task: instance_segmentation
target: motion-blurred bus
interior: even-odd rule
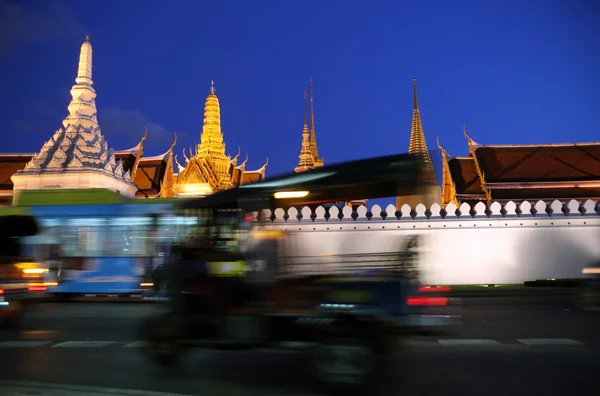
[[[23,192],[19,200],[19,207],[25,207],[37,221],[40,227],[39,234],[25,240],[29,253],[42,265],[48,292],[53,295],[65,297],[85,295],[139,295],[153,289],[154,284],[144,281],[147,273],[157,267],[168,255],[168,250],[172,240],[176,235],[173,227],[179,219],[170,215],[172,200],[164,199],[142,200],[129,200],[106,190],[63,190],[49,192],[39,191]]]

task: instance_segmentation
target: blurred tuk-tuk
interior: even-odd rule
[[[397,344],[399,329],[419,322],[418,317],[422,312],[418,297],[420,292],[418,260],[419,235],[398,239],[398,250],[390,253],[290,256],[290,233],[263,226],[270,219],[262,219],[262,210],[341,202],[369,198],[403,196],[421,193],[421,189],[430,188],[432,181],[425,170],[425,164],[412,155],[395,155],[331,165],[303,173],[283,176],[221,192],[200,199],[181,201],[177,215],[194,218],[178,244],[173,247],[168,271],[163,272],[170,289],[166,312],[149,318],[142,326],[151,356],[160,364],[175,364],[188,347],[242,348],[302,345],[311,353],[311,366],[319,380],[327,384],[339,386],[367,385],[373,381],[382,357]],[[430,306],[434,300],[441,306],[448,302],[441,297],[422,304]]]

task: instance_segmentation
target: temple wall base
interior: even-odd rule
[[[80,171],[76,172],[62,173],[51,174],[53,173],[33,174],[16,174],[11,177],[14,184],[13,193],[13,205],[17,205],[20,192],[26,190],[80,189],[95,189],[97,188],[110,190],[128,198],[134,198],[137,191],[137,187],[100,172],[90,171]]]
[[[543,202],[501,205],[495,202],[489,209],[479,203],[473,211],[467,204],[457,208],[453,205],[447,205],[445,218],[441,215],[439,205],[433,205],[428,215],[424,205],[418,205],[414,212],[406,206],[401,209],[402,215],[399,219],[394,215],[396,209],[392,204],[384,210],[390,215],[383,217],[381,208],[376,205],[371,209],[372,217],[367,217],[367,209],[361,206],[351,218],[351,208],[345,208],[341,214],[336,209],[330,209],[331,218],[325,219],[325,209],[321,207],[315,209],[312,220],[310,208],[300,210],[301,220],[296,219],[299,214],[296,208],[287,209],[288,219],[283,219],[284,209],[275,209],[275,219],[264,227],[284,230],[291,233],[286,255],[293,256],[336,254],[359,254],[397,251],[406,237],[416,235],[422,237],[420,256],[423,282],[433,285],[481,284],[521,284],[526,281],[554,278],[581,278],[583,268],[600,259],[600,202],[587,201],[579,202],[571,200],[566,204],[555,202],[548,205]]]

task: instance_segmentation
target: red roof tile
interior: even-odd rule
[[[517,146],[483,146],[477,147],[475,153],[487,183],[504,182],[562,181],[600,180],[600,144],[582,144],[578,145]]]

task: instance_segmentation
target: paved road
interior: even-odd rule
[[[382,383],[386,384],[378,394],[385,395],[437,395],[441,393],[455,395],[559,395],[578,390],[578,394],[598,395],[598,389],[593,388],[600,365],[600,315],[584,314],[573,310],[569,298],[562,296],[494,298],[468,298],[463,305],[464,323],[451,333],[426,336],[416,335],[408,338]],[[304,358],[296,353],[267,351],[239,352],[195,351],[186,358],[184,369],[177,372],[157,368],[148,363],[139,346],[136,331],[138,320],[157,308],[146,304],[43,304],[30,312],[21,330],[0,331],[0,379],[9,380],[50,382],[63,384],[130,389],[188,394],[248,395],[319,394],[304,367]],[[0,394],[9,394],[7,385],[0,383]],[[39,395],[47,395],[36,388]]]

